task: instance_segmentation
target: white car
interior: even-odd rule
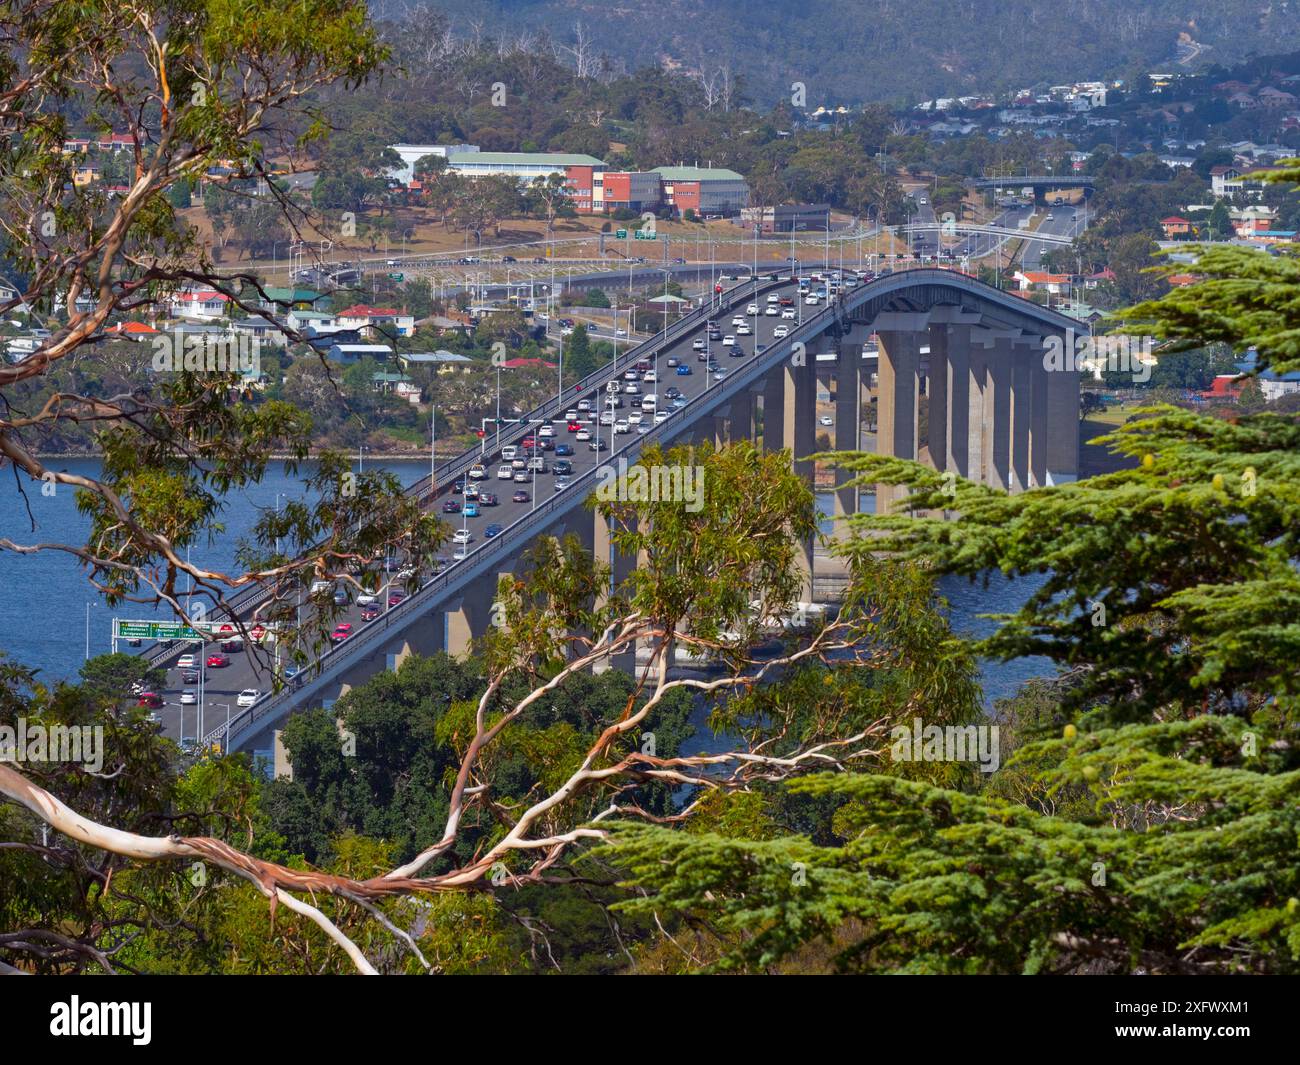
[[[819,298],[815,295],[809,295],[805,300],[805,304],[811,306],[817,306],[819,303]]]
[[[356,604],[360,606],[369,605],[376,602],[378,598],[378,592],[362,588],[356,599]]]
[[[704,338],[694,338],[692,345],[694,351],[701,351],[705,350],[706,342]]]
[[[183,654],[177,661],[177,668],[184,669],[190,669],[195,667],[197,657],[193,654]]]
[[[542,424],[538,430],[538,437],[543,438],[554,437],[554,428],[549,424]]]
[[[511,480],[513,476],[513,470],[511,464],[504,464],[499,467],[497,471],[497,478],[500,480]]]
[[[614,424],[614,434],[625,434],[629,432],[629,423],[624,420],[620,420]]]
[[[237,699],[237,706],[242,708],[252,706],[262,697],[262,693],[256,689],[245,689],[238,694]]]
[[[624,393],[628,395],[640,395],[640,390],[639,386],[635,382],[625,385]]]
[[[579,429],[575,436],[575,440],[579,442],[590,441],[592,436],[590,430],[584,427],[584,428]]]
[[[629,426],[639,425],[643,419],[643,412],[634,410],[629,413],[626,420]]]
[[[516,445],[504,445],[501,450],[501,456],[502,460],[507,461],[514,459],[517,453],[517,449]]]
[[[766,298],[766,303],[770,305],[779,303],[779,295],[776,293],[771,293]]]
[[[575,408],[571,408],[565,412],[565,420],[568,422],[575,422],[578,418],[578,410]]]
[[[472,541],[473,537],[468,529],[464,528],[454,531],[451,539],[452,543],[461,544],[466,544]]]
[[[310,588],[309,595],[314,596],[321,592],[329,590],[331,586],[331,582],[323,580],[318,580],[313,582]]]
[[[773,304],[767,306],[765,312],[765,316],[778,316],[780,312],[780,308],[777,305]]]
[[[655,413],[654,420],[656,424],[658,424],[666,420],[670,417],[671,413],[670,411],[662,410]]]
[[[600,425],[613,425],[616,419],[613,409],[602,412],[598,421]]]
[[[779,325],[773,330],[773,339],[781,339],[787,337],[789,334],[789,328],[783,325]]]
[[[642,383],[653,383],[657,381],[657,375],[656,371],[652,369],[644,372],[642,376]]]
[[[756,316],[759,312],[758,304],[750,303],[746,309],[746,314],[752,316]]]
[[[723,346],[734,346],[736,341],[734,335],[729,334],[724,337],[722,342]]]
[[[515,471],[514,478],[514,483],[528,483],[531,479],[529,472],[523,470]]]
[[[624,372],[623,377],[623,381],[636,381],[639,376],[639,372],[634,369],[630,369]]]
[[[782,309],[780,317],[784,320],[794,320],[797,316],[795,309],[791,307],[787,307]]]
[[[731,323],[733,327],[745,324],[745,318],[740,315],[735,315],[732,320]]]
[[[615,335],[618,337],[623,338],[627,336],[627,331],[623,328],[619,328],[615,330]]]
[[[579,411],[588,412],[592,409],[591,401],[587,399],[579,400],[578,407]]]
[[[469,479],[480,480],[487,477],[487,472],[485,467],[481,464],[474,464],[468,472]]]
[[[827,415],[824,415],[819,418],[819,424],[823,426],[829,427],[834,425],[834,421],[832,417]]]
[[[470,550],[467,545],[459,545],[453,552],[452,557],[454,561],[461,561],[468,557]]]
[[[747,336],[752,335],[752,330],[748,324],[747,324],[737,327],[736,334],[738,335]]]
[[[194,689],[186,689],[182,691],[179,701],[181,705],[193,705],[197,704],[197,695]]]

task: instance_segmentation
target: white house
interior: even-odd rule
[[[343,329],[357,329],[363,337],[372,337],[376,332],[393,333],[405,337],[413,335],[415,330],[414,316],[403,310],[358,304],[337,312],[334,324]]]

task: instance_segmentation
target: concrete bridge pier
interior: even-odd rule
[[[611,521],[598,511],[592,514],[593,542],[593,554],[597,562],[610,567],[610,582],[611,590],[622,584],[636,567],[637,559],[618,550],[614,537],[618,530]],[[594,672],[602,672],[609,667],[631,673],[635,668],[636,653],[633,647],[621,653],[612,656],[603,663],[598,663],[594,668]],[[608,592],[600,601],[608,599]]]
[[[1012,341],[1011,387],[1011,491],[1026,491],[1033,483],[1030,453],[1031,448],[1034,369],[1035,355],[1042,351],[1042,337],[1030,335]]]
[[[928,326],[926,314],[887,312],[876,317],[875,327],[879,348],[877,428],[877,450],[879,454],[914,460],[918,459],[918,401],[921,339]],[[908,495],[905,487],[878,484],[876,488],[876,512],[886,514]]]
[[[449,601],[442,607],[445,621],[445,649],[448,654],[458,657],[468,654],[475,635],[485,632],[492,621],[492,613],[497,591],[497,575],[493,573],[486,575],[470,584],[460,597]]]
[[[1078,479],[1079,465],[1079,372],[1075,370],[1055,370],[1043,372],[1046,379],[1047,431],[1047,483],[1054,485],[1072,482]]]
[[[1048,418],[1048,383],[1049,373],[1043,365],[1043,351],[1035,353],[1031,368],[1031,393],[1029,461],[1030,465],[1030,482],[1032,487],[1042,487],[1048,483],[1049,434],[1050,430]]]
[[[835,424],[833,445],[836,451],[856,451],[861,449],[861,408],[860,403],[862,367],[861,344],[846,343],[842,346],[834,378],[835,400]],[[858,512],[858,489],[845,486],[856,475],[851,471],[837,467],[834,472],[836,487],[834,498],[834,513],[837,518]]]

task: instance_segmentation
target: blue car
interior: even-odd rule
[[[686,364],[682,364],[677,367],[675,372],[679,376],[687,376],[692,374],[692,368]]]
[[[465,502],[463,509],[463,514],[467,517],[477,517],[479,514],[479,508],[477,503],[473,502]]]
[[[557,456],[571,456],[575,454],[574,449],[571,444],[561,443],[556,445],[554,453]]]
[[[502,525],[498,523],[491,523],[485,528],[484,533],[485,538],[492,538],[500,534],[502,530]]]

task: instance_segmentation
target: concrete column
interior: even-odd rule
[[[811,458],[803,458],[813,454],[816,446],[816,364],[810,355],[804,365],[796,366],[787,361],[783,371],[784,378],[783,391],[784,398],[782,435],[792,452],[794,472],[812,486],[814,479],[814,463]],[[810,539],[803,544],[798,558],[805,577],[804,599],[811,603],[814,566],[814,540]]]
[[[1025,491],[1032,483],[1030,455],[1032,408],[1033,370],[1035,358],[1042,350],[1041,338],[1034,336],[1013,342],[1011,350],[1011,413],[1010,444],[1012,491]]]
[[[793,452],[795,472],[811,483],[814,472],[811,456],[816,449],[816,366],[810,358],[802,367],[787,363],[784,368],[784,425],[782,435]]]
[[[778,368],[767,374],[763,381],[763,450],[768,451],[775,451],[790,446],[784,435],[785,427],[785,369]]]
[[[989,349],[972,341],[968,348],[967,373],[967,425],[968,479],[984,485],[990,482],[987,467],[991,447],[989,426],[991,422],[991,401],[988,397],[988,361]]]
[[[1032,487],[1041,487],[1047,485],[1049,424],[1048,419],[1048,379],[1050,375],[1043,365],[1043,350],[1034,354],[1031,370],[1030,454],[1030,478]]]
[[[492,604],[495,594],[495,576],[474,581],[463,593],[461,597],[446,604],[443,610],[446,624],[445,649],[449,655],[460,657],[469,653],[474,637],[482,633],[489,622]]]
[[[991,445],[985,455],[985,472],[989,486],[1007,490],[1011,482],[1010,470],[1012,341],[1018,337],[1019,331],[981,330],[976,342],[982,344],[986,352],[986,390],[983,416],[985,439]]]
[[[593,511],[593,556],[598,563],[611,567],[611,578],[614,588],[623,583],[635,567],[635,557],[619,552],[614,541],[615,530],[611,528],[611,523],[598,511]],[[609,668],[616,668],[629,673],[635,671],[635,648],[630,648],[624,652],[614,656],[604,664],[596,664],[593,672],[601,672]],[[603,602],[607,595],[601,597]]]
[[[845,345],[841,350],[835,377],[835,426],[833,446],[838,451],[854,451],[860,449],[860,375],[862,362],[859,345]],[[857,511],[857,488],[842,487],[855,476],[851,471],[836,467],[834,472],[836,486],[834,512],[837,518]]]
[[[1079,372],[1075,370],[1055,370],[1045,373],[1047,397],[1047,483],[1060,484],[1077,480],[1079,468]]]
[[[970,328],[961,326],[943,325],[931,330],[932,351],[937,344],[943,348],[946,406],[944,417],[945,460],[942,469],[954,472],[963,477],[968,477],[970,468]],[[933,408],[931,415],[932,435],[935,415]]]
[[[734,397],[729,403],[726,421],[726,437],[729,442],[734,442],[753,439],[755,416],[753,394],[747,390]]]
[[[923,314],[882,314],[877,320],[877,334],[879,350],[878,369],[877,450],[879,454],[915,460],[918,453],[918,414],[917,401],[920,339],[929,326]],[[907,492],[903,487],[877,485],[877,513],[885,513]]]

